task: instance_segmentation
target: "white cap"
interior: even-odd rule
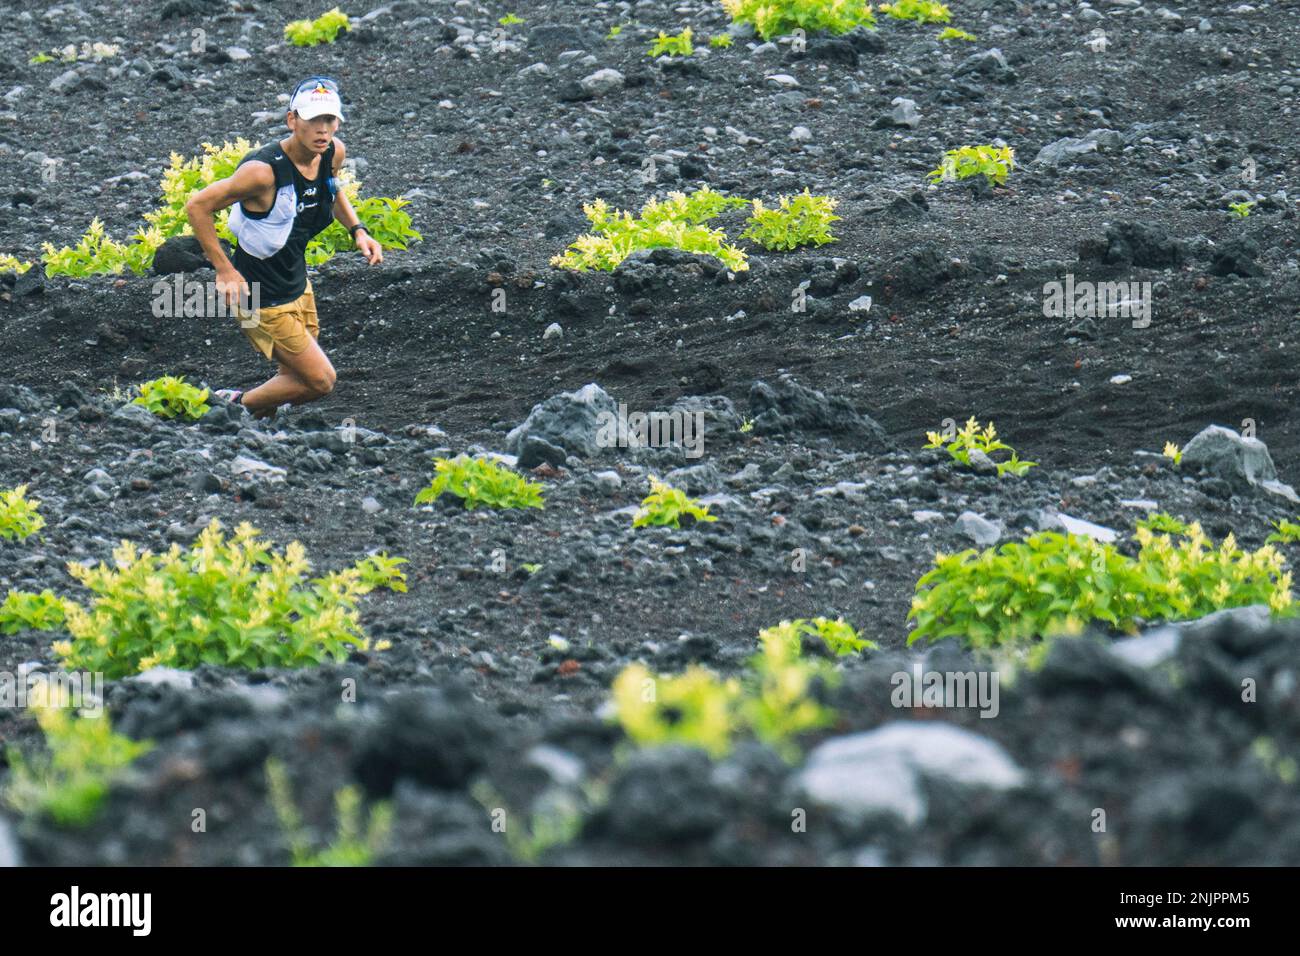
[[[341,123],[344,119],[339,94],[335,89],[331,89],[320,81],[311,86],[306,84],[295,94],[290,103],[289,109],[296,112],[302,119],[310,119],[323,115],[336,115]]]

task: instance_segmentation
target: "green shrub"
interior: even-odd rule
[[[730,34],[716,34],[710,38],[709,43],[710,47],[714,48],[723,49],[730,48],[733,44],[733,39]]]
[[[43,253],[40,260],[45,264],[47,276],[62,275],[81,277],[96,274],[119,274],[127,267],[137,274],[143,273],[151,262],[154,253],[161,241],[153,232],[136,234],[136,242],[131,244],[118,243],[106,234],[102,222],[96,217],[75,247],[57,248],[48,241],[42,243]]]
[[[1239,218],[1245,218],[1249,216],[1256,202],[1252,201],[1245,201],[1228,204],[1231,214]]]
[[[211,408],[205,403],[210,394],[208,389],[199,389],[185,382],[183,377],[166,376],[139,385],[140,395],[131,403],[143,406],[154,414],[167,419],[182,417],[192,421],[202,418]]]
[[[525,22],[525,20],[512,13],[507,13],[506,15],[498,19],[498,23],[503,26],[510,26]]]
[[[966,466],[971,467],[970,456],[972,451],[977,450],[992,458],[993,453],[1004,450],[1010,452],[1009,459],[996,463],[998,476],[1008,473],[1018,476],[1025,474],[1030,467],[1035,467],[1037,463],[1030,461],[1021,461],[1012,447],[997,439],[994,423],[990,421],[987,427],[981,430],[975,418],[970,417],[961,431],[949,436],[933,431],[925,433],[929,443],[922,447],[929,449],[944,448],[954,460]]]
[[[908,642],[958,637],[971,647],[987,647],[1062,633],[1077,634],[1091,621],[1103,621],[1118,630],[1134,634],[1143,622],[1193,619],[1224,608],[1267,603],[1275,615],[1294,615],[1291,571],[1283,571],[1284,559],[1270,544],[1250,554],[1240,550],[1231,534],[1214,550],[1197,522],[1187,526],[1186,538],[1175,546],[1170,537],[1139,527],[1134,534],[1141,547],[1136,559],[1127,558],[1113,546],[1080,536],[1047,531],[979,553],[972,549],[953,555],[936,554],[933,568],[919,579],[908,617],[917,621]]]
[[[634,219],[629,212],[615,210],[611,213],[603,199],[582,206],[594,230],[594,234],[584,234],[574,241],[566,251],[550,260],[552,265],[584,272],[588,269],[613,270],[630,254],[638,249],[673,248],[710,255],[720,259],[731,271],[743,271],[749,268],[744,252],[728,243],[722,230],[708,228],[702,224],[729,208],[743,206],[748,202],[738,197],[726,197],[704,186],[688,195],[673,190],[665,203],[652,198],[643,207],[639,218]]]
[[[69,668],[103,672],[110,679],[132,675],[160,665],[188,669],[204,664],[242,667],[297,667],[345,659],[353,651],[371,648],[358,620],[357,599],[379,587],[405,592],[405,575],[396,567],[406,560],[381,554],[365,558],[353,567],[308,580],[309,563],[302,545],[294,540],[280,555],[259,539],[260,532],[245,521],[228,541],[215,518],[186,553],[177,545],[159,556],[126,540],[114,551],[114,567],[68,563],[69,573],[94,594],[89,610],[72,600],[64,601],[65,627],[72,639],[54,642],[53,649]],[[388,643],[380,641],[374,649],[383,650]]]
[[[152,749],[152,742],[138,742],[113,732],[107,713],[94,717],[74,716],[66,701],[41,700],[31,706],[45,738],[47,752],[26,756],[16,747],[6,748],[11,772],[5,796],[8,804],[23,815],[46,815],[60,826],[79,827],[93,822],[112,784],[135,759]],[[48,684],[38,684],[36,692],[42,687],[49,691]]]
[[[941,41],[957,40],[970,41],[975,41],[977,38],[973,35],[963,30],[952,27],[947,27],[937,35],[937,39]]]
[[[1188,529],[1186,523],[1165,512],[1155,512],[1150,514],[1145,518],[1137,520],[1135,524],[1137,528],[1143,528],[1155,532],[1175,534],[1186,534]]]
[[[837,3],[824,0],[721,0],[722,6],[735,23],[751,23],[759,37],[766,41],[775,36],[790,34],[797,28],[809,33],[824,31],[834,34],[841,34],[860,26],[874,28],[875,18],[870,5],[866,0],[843,0]]]
[[[1168,458],[1173,461],[1174,465],[1177,466],[1181,464],[1182,456],[1182,450],[1175,442],[1166,442],[1163,451],[1163,456]]]
[[[893,3],[881,4],[880,9],[894,19],[911,20],[922,23],[947,23],[951,17],[951,12],[948,6],[934,0],[894,0]]]
[[[407,249],[409,241],[422,240],[422,234],[411,227],[411,218],[402,208],[410,204],[408,200],[385,197],[368,197],[362,200],[353,202],[353,208],[368,234],[385,249]],[[355,244],[351,236],[338,220],[333,220],[328,227],[309,242],[305,257],[309,265],[318,265],[330,259],[338,252],[352,249]]]
[[[24,540],[44,527],[46,520],[37,512],[41,502],[36,499],[25,498],[28,486],[24,484],[10,490],[0,491],[0,538],[11,540]]]
[[[543,508],[543,484],[524,478],[496,459],[474,458],[462,454],[453,459],[435,458],[436,477],[415,498],[414,505],[434,502],[446,491],[462,499],[466,508],[472,510],[481,506],[497,508]]]
[[[0,608],[0,633],[13,634],[21,630],[54,630],[61,626],[65,619],[63,601],[46,588],[40,594],[10,590]]]
[[[838,202],[828,196],[812,196],[806,187],[803,193],[792,196],[780,196],[780,209],[766,209],[760,199],[752,200],[753,212],[740,239],[750,239],[768,250],[787,250],[810,244],[818,246],[838,240],[830,234],[830,223],[842,219],[831,212]]]
[[[1014,167],[1014,151],[1009,147],[998,147],[990,145],[976,145],[946,151],[939,167],[927,174],[932,182],[962,180],[977,175],[984,175],[990,184],[1003,185],[1009,173]]]
[[[786,622],[759,632],[761,650],[749,659],[744,677],[721,679],[707,669],[694,664],[680,676],[655,676],[641,664],[628,665],[616,678],[612,688],[615,718],[637,746],[677,744],[699,747],[717,759],[730,751],[735,735],[746,732],[768,744],[788,762],[797,759],[799,751],[793,740],[794,736],[834,723],[835,713],[815,700],[814,686],[834,687],[839,677],[830,662],[801,658],[803,622]]]
[[[32,263],[27,261],[21,261],[9,254],[0,254],[0,272],[11,272],[19,275],[23,274],[31,268]]]
[[[651,493],[643,499],[639,509],[633,517],[633,527],[662,526],[680,527],[680,520],[683,515],[689,516],[696,521],[710,522],[718,519],[708,513],[708,506],[702,506],[695,500],[688,497],[683,491],[671,487],[652,475],[648,477],[652,488]]]
[[[281,761],[273,757],[266,760],[265,769],[272,806],[289,845],[293,867],[347,867],[370,866],[389,840],[393,819],[392,803],[381,801],[371,806],[363,834],[361,823],[362,793],[356,786],[346,785],[335,792],[336,833],[332,842],[322,850],[313,850],[311,834],[303,822],[294,801],[287,770]]]
[[[284,29],[284,36],[293,46],[313,46],[323,43],[334,43],[340,31],[351,30],[349,17],[336,6],[314,20],[296,20],[287,24]]]
[[[652,43],[647,55],[654,57],[663,55],[674,56],[689,56],[693,53],[692,34],[692,29],[688,26],[679,35],[668,35],[661,30]]]

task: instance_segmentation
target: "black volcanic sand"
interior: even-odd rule
[[[1127,532],[1149,501],[1252,548],[1297,507],[1277,495],[1179,473],[1158,451],[1211,425],[1253,422],[1286,482],[1300,481],[1291,332],[1300,281],[1293,245],[1298,10],[1260,2],[1247,14],[1210,2],[1083,8],[956,1],[953,21],[980,41],[940,45],[937,27],[884,21],[877,32],[751,51],[752,38],[679,64],[645,56],[650,36],[693,26],[699,46],[728,23],[717,4],[551,4],[525,9],[494,52],[492,32],[504,10],[394,2],[329,48],[274,48],[294,5],[174,1],[129,7],[17,5],[0,40],[0,251],[34,260],[44,241],[73,244],[96,215],[120,241],[142,226],[170,152],[194,156],[203,142],[282,136],[280,94],[313,71],[339,77],[345,93],[345,139],[366,195],[404,196],[424,240],[370,268],[350,252],[313,271],[325,347],[340,373],[332,396],[266,424],[218,412],[196,425],[155,422],[121,411],[112,390],[169,373],[217,387],[252,387],[270,370],[230,321],[153,317],[154,276],[6,279],[0,298],[0,488],[28,483],[48,522],[39,539],[0,543],[0,587],[80,593],[64,562],[108,560],[120,538],[158,549],[191,541],[210,518],[251,522],[279,545],[302,540],[317,571],[341,568],[380,548],[408,558],[409,594],[374,593],[361,604],[367,633],[394,646],[309,671],[198,669],[192,679],[110,681],[106,701],[118,731],[155,742],[86,831],[5,817],[27,864],[284,864],[289,858],[262,776],[267,755],[286,760],[303,817],[327,835],[334,791],[348,782],[395,804],[397,829],[379,863],[484,864],[522,859],[492,821],[568,805],[582,815],[579,835],[539,857],[549,864],[1296,864],[1300,859],[1294,761],[1300,754],[1299,629],[1230,623],[1188,634],[1164,663],[1143,668],[1119,658],[1102,633],[1059,642],[1041,671],[1005,675],[995,720],[970,709],[894,709],[889,676],[921,658],[906,642],[908,602],[934,554],[973,546],[953,525],[967,509],[1004,522],[1007,541],[1037,529],[1046,508]],[[719,761],[675,747],[634,753],[605,717],[610,683],[626,664],[740,674],[763,626],[809,615],[843,616],[883,648],[842,663],[837,726],[801,739],[805,754],[824,740],[897,723],[956,726],[998,744],[1024,775],[1017,789],[968,787],[942,771],[923,776],[924,820],[845,815],[797,794],[794,765],[751,743]],[[591,382],[637,411],[708,396],[705,456],[688,460],[681,449],[611,449],[545,474],[546,510],[496,513],[410,506],[438,455],[495,450],[537,402]],[[733,276],[691,256],[579,276],[548,264],[586,226],[581,205],[600,196],[619,209],[703,185],[768,202],[805,188],[837,198],[836,244],[783,254],[747,245],[751,269]],[[980,477],[919,446],[942,418],[990,420],[1035,468],[1023,479]],[[1043,285],[1065,278],[1153,283],[1152,321],[1043,317]],[[1003,190],[924,184],[944,149],[1002,138],[1021,162]],[[714,501],[715,523],[633,531],[629,516],[654,475],[685,467],[677,483]],[[832,415],[828,402],[783,428],[739,429],[762,410],[759,382],[846,399],[861,417]],[[99,39],[123,50],[48,90],[68,64],[27,64],[34,52]],[[0,635],[0,672],[54,660],[48,634]],[[1103,148],[1053,166],[1032,161],[1045,144],[1113,129]],[[34,720],[0,710],[0,741],[35,746]],[[983,667],[954,646],[935,646],[924,666],[943,671]],[[916,101],[919,128],[876,127],[898,96]],[[623,88],[589,95],[576,82],[604,67],[623,73]],[[240,455],[286,470],[283,478],[233,474]],[[1244,221],[1225,212],[1243,189],[1259,203]],[[1084,42],[1100,27],[1110,38],[1103,54]],[[206,31],[207,52],[191,52],[194,28]],[[62,160],[46,182],[40,156]],[[717,220],[735,238],[743,217]],[[790,308],[806,280],[806,311]]]

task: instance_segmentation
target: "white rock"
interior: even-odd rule
[[[552,322],[545,330],[543,336],[543,341],[548,341],[554,339],[563,339],[563,329],[559,324]]]

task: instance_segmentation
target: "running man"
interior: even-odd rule
[[[305,251],[308,241],[337,219],[350,232],[357,248],[372,266],[383,261],[382,247],[365,230],[344,192],[338,191],[336,177],[346,157],[344,142],[333,137],[343,119],[338,83],[328,78],[312,76],[296,86],[285,118],[291,136],[246,154],[232,175],[206,187],[189,198],[185,209],[195,236],[216,271],[216,289],[239,318],[244,333],[265,358],[279,363],[278,373],[266,383],[247,391],[224,389],[213,393],[246,406],[256,419],[268,417],[283,403],[298,405],[329,395],[336,381],[336,370],[317,342],[319,328],[313,291],[306,272]],[[227,224],[238,240],[232,263],[221,250],[213,217],[220,210],[234,205]],[[250,300],[250,282],[259,294]]]

